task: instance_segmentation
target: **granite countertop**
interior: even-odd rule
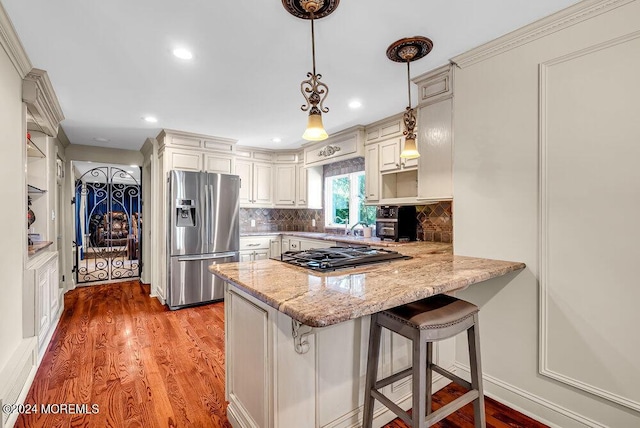
[[[332,241],[350,244],[365,245],[381,247],[397,247],[416,243],[414,242],[404,242],[384,241],[376,237],[366,238],[358,236],[348,235],[317,232],[282,231],[281,231],[276,231],[272,232],[256,232],[242,233],[240,237],[261,236],[275,236],[279,235],[294,236],[305,238]],[[450,246],[452,244],[446,244]]]
[[[324,327],[364,316],[431,296],[465,288],[472,284],[524,269],[524,263],[452,255],[450,249],[445,249],[446,244],[416,242],[403,245],[398,251],[414,258],[328,273],[319,273],[274,260],[263,260],[213,265],[208,268],[212,273],[236,285],[242,290],[302,323],[314,327]]]

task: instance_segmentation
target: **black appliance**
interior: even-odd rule
[[[307,268],[315,271],[326,272],[333,271],[338,269],[351,268],[365,265],[405,259],[411,259],[411,257],[403,255],[397,252],[384,249],[378,249],[365,246],[359,246],[355,247],[338,247],[322,248],[299,251],[289,251],[282,253],[281,257],[282,261],[290,264]]]
[[[376,216],[376,236],[381,239],[396,241],[416,241],[416,236],[417,218],[416,211],[414,206],[378,206]]]

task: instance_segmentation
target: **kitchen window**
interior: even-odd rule
[[[352,173],[328,177],[325,178],[325,224],[328,226],[339,226],[346,225],[345,227],[352,226],[358,222],[362,222],[368,225],[375,225],[376,210],[374,206],[365,206],[365,176],[364,171],[360,171]]]

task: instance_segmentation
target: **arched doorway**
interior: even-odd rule
[[[142,233],[140,167],[110,164],[97,165],[89,162],[74,162],[75,186],[74,204],[75,212],[75,258],[74,269],[77,284],[99,281],[109,281],[139,277],[141,265],[141,239]]]

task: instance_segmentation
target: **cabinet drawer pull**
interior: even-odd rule
[[[255,247],[261,245],[258,243],[249,243],[251,244],[246,244],[247,247]]]

